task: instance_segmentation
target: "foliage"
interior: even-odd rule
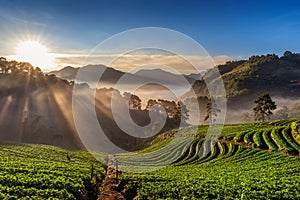
[[[139,199],[268,199],[299,199],[300,169],[300,161],[298,156],[286,156],[286,154],[300,153],[300,145],[292,138],[290,124],[300,120],[283,120],[270,122],[227,125],[222,129],[221,138],[214,145],[213,140],[203,140],[209,126],[192,126],[181,129],[178,136],[175,130],[162,134],[153,141],[153,145],[143,151],[132,158],[126,158],[126,155],[118,155],[121,170],[128,163],[135,165],[137,170],[163,164],[173,159],[173,165],[152,172],[138,174],[124,173],[122,179],[127,183],[126,187],[137,191]],[[104,173],[102,165],[86,152],[80,151],[70,151],[55,147],[44,145],[34,145],[26,144],[22,145],[4,144],[0,146],[0,166],[1,170],[0,181],[0,199],[79,199],[85,185],[90,179],[91,164],[93,164],[100,174]],[[67,156],[76,159],[75,163],[69,163]],[[245,145],[245,141],[251,142]],[[203,144],[204,149],[200,148]]]
[[[182,101],[179,101],[177,104],[176,108],[175,109],[174,120],[177,122],[182,122],[183,124],[187,124],[186,123],[189,118],[189,111],[186,106]]]
[[[204,119],[204,121],[208,120],[208,119],[210,120],[210,124],[213,124],[211,123],[215,122],[215,118],[217,117],[217,113],[221,112],[221,110],[217,108],[217,105],[214,99],[213,98],[209,98],[211,99],[208,99],[208,102],[206,106],[206,115]]]
[[[297,133],[297,129],[298,125],[297,122],[293,122],[292,121],[291,126],[292,131],[296,131]]]
[[[238,101],[246,104],[252,103],[255,94],[265,93],[268,92],[275,96],[279,96],[284,98],[293,97],[298,97],[300,93],[299,86],[299,77],[300,73],[299,69],[300,61],[300,54],[289,52],[279,58],[276,54],[258,55],[251,56],[248,60],[232,61],[217,67],[218,71],[221,75],[226,90],[226,94],[229,100],[229,105]],[[199,80],[194,83],[193,88],[185,97],[193,96],[193,91],[198,96],[209,96],[209,92],[207,86],[208,84],[213,83],[219,79],[215,69],[211,69],[204,75],[202,80]]]
[[[263,63],[272,61],[279,60],[279,57],[277,55],[273,54],[269,54],[265,55],[260,55],[262,56],[257,55],[251,56],[249,59],[249,63],[259,65],[257,64],[261,64]]]
[[[162,99],[155,100],[151,99],[149,99],[147,103],[146,109],[149,110],[153,110],[156,112],[162,112],[162,108],[163,110],[164,108],[168,118],[174,119],[175,123],[180,123],[187,124],[187,121],[189,117],[189,111],[184,103],[180,101],[176,103],[175,101],[170,101]]]
[[[141,110],[141,102],[142,102],[140,98],[136,95],[132,94],[128,92],[124,92],[123,95],[125,99],[127,104],[128,104],[130,109],[137,110]]]
[[[271,111],[276,109],[276,105],[274,101],[273,102],[269,94],[263,94],[257,98],[254,102],[256,105],[253,109],[255,117],[255,120],[264,121],[265,121],[266,116],[269,120],[270,119],[270,115],[274,114]]]

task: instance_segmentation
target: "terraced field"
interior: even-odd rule
[[[196,126],[184,128],[177,135],[173,130],[157,137],[147,149],[133,153],[116,155],[115,159],[119,162],[119,169],[122,170],[121,181],[122,188],[127,199],[133,199],[136,195],[140,199],[300,199],[300,144],[295,138],[290,127],[290,123],[295,121],[300,125],[300,120],[286,120],[255,124],[225,125],[219,138],[212,137],[205,138],[208,126]],[[105,171],[101,163],[96,161],[90,154],[84,151],[71,151],[52,146],[25,144],[21,145],[11,144],[1,144],[0,149],[0,199],[88,199],[87,195],[90,191],[94,200],[101,189],[95,182],[101,183]],[[91,165],[94,166],[96,176],[91,179]],[[73,158],[76,162],[68,161],[67,156]],[[100,154],[98,159],[102,159]]]
[[[291,134],[290,122],[296,120],[285,120],[258,124],[236,125],[229,125],[225,126],[219,139],[212,138],[204,140],[203,134],[208,128],[204,126],[197,127],[197,134],[194,138],[186,137],[176,137],[172,140],[166,137],[155,142],[155,148],[151,147],[147,150],[145,150],[134,156],[122,155],[118,156],[121,165],[125,169],[131,168],[139,172],[146,171],[150,169],[159,169],[155,171],[137,174],[129,173],[125,173],[122,178],[124,182],[127,182],[127,187],[135,188],[140,199],[243,199],[300,199],[300,145]],[[168,166],[160,169],[159,165],[163,165],[169,162],[172,163]],[[166,145],[166,140],[169,141],[171,145]],[[161,150],[157,147],[161,144]],[[190,127],[188,132],[192,130]],[[168,133],[170,137],[173,135]]]
[[[86,187],[90,185],[91,177],[91,165],[93,164],[95,168],[95,174],[105,174],[101,164],[94,159],[88,152],[82,151],[70,151],[56,147],[44,145],[39,145],[25,144],[21,145],[13,144],[2,144],[0,147],[0,199],[79,199],[81,198]],[[66,156],[70,156],[76,162],[69,162]]]

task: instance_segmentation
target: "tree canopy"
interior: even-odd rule
[[[209,118],[211,124],[213,122],[215,121],[214,118],[215,117],[217,117],[217,113],[221,112],[221,110],[217,108],[217,105],[214,99],[210,98],[210,100],[209,98],[206,106],[206,115],[204,119],[204,121],[208,120]]]
[[[272,110],[275,110],[277,106],[276,105],[274,101],[273,101],[268,93],[264,94],[263,94],[257,98],[254,102],[256,104],[254,108],[253,108],[255,119],[255,120],[260,121],[265,121],[266,117],[268,119],[270,119],[270,117],[273,113],[272,114]]]

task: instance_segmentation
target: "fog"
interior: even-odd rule
[[[239,123],[244,122],[242,118],[241,117],[243,113],[246,113],[253,114],[253,108],[255,105],[253,100],[253,103],[249,103],[249,107],[245,109],[244,105],[239,108],[235,109],[230,109],[230,107],[227,111],[226,119],[226,123]],[[272,99],[275,103],[277,106],[277,108],[273,111],[273,114],[284,106],[290,107],[292,104],[296,103],[300,103],[300,98],[290,98],[276,97],[272,97]]]
[[[273,98],[272,98],[275,102],[277,106],[277,107],[276,111],[277,110],[283,107],[283,106],[287,106],[288,107],[294,103],[300,103],[300,98],[295,98],[293,99],[289,98],[275,97]]]

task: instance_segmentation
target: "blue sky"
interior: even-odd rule
[[[246,58],[254,54],[275,53],[281,55],[286,49],[295,52],[300,52],[300,1],[218,1],[214,0],[204,1],[140,0],[119,1],[115,0],[95,0],[89,1],[53,0],[49,1],[33,0],[0,0],[0,24],[1,28],[0,35],[0,55],[13,54],[14,43],[18,40],[24,40],[24,37],[39,37],[50,48],[52,52],[59,53],[78,52],[84,49],[91,49],[100,42],[112,35],[129,29],[141,27],[162,27],[176,30],[190,36],[198,42],[212,55],[225,55],[235,58]]]

